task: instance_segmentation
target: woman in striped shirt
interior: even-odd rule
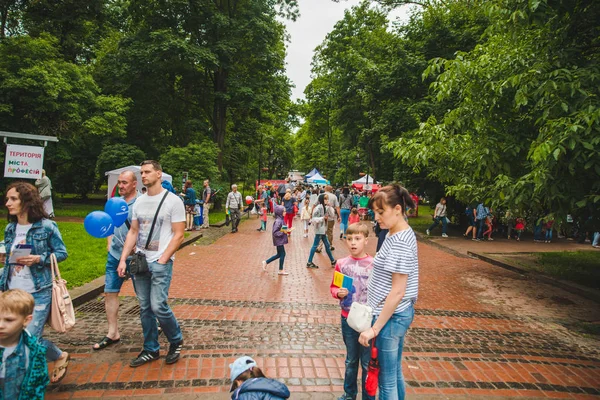
[[[373,324],[371,329],[360,334],[359,342],[364,346],[368,346],[371,339],[375,339],[381,369],[379,377],[379,400],[396,400],[405,398],[405,387],[401,365],[404,337],[414,317],[414,306],[418,293],[418,258],[415,234],[406,221],[405,210],[415,207],[413,200],[406,189],[398,185],[391,185],[383,188],[370,200],[369,207],[375,212],[375,217],[382,229],[389,229],[389,233],[375,259],[368,287],[368,304],[373,310]]]

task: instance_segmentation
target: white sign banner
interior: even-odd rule
[[[20,145],[14,145],[8,144],[6,149],[4,176],[10,178],[33,179],[40,179],[43,166],[44,151],[44,147],[40,147]]]

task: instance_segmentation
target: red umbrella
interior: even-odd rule
[[[378,351],[375,343],[375,339],[374,337],[371,352],[371,359],[368,366],[367,376],[365,385],[366,387],[366,391],[369,396],[375,396],[378,388],[378,384],[380,369],[380,365],[378,359]]]

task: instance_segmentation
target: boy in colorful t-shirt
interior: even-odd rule
[[[361,223],[350,224],[346,231],[346,239],[351,255],[336,261],[335,270],[353,279],[351,290],[341,287],[337,287],[332,279],[330,290],[333,297],[340,300],[341,312],[341,327],[343,339],[347,349],[346,362],[346,368],[344,382],[344,395],[340,399],[356,399],[358,394],[357,381],[359,362],[362,368],[362,399],[375,399],[375,397],[366,395],[365,385],[368,365],[370,360],[370,348],[361,346],[358,340],[360,333],[353,330],[347,323],[347,318],[352,302],[356,301],[363,304],[367,304],[367,290],[368,282],[373,266],[373,258],[364,251],[368,240],[369,228]]]

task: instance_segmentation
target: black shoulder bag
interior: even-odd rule
[[[145,274],[149,272],[148,263],[145,254],[141,251],[137,251],[132,257],[130,264],[130,273],[134,275],[141,274]],[[156,221],[161,207],[164,201],[168,195],[170,191],[166,191],[165,195],[164,195],[159,204],[153,220],[146,244],[144,249],[148,249],[152,236]]]

